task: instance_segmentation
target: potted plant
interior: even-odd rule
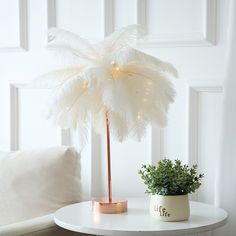
[[[197,174],[197,165],[193,165],[191,168],[187,165],[183,165],[181,161],[179,160],[172,161],[168,159],[163,159],[165,160],[159,161],[157,165],[143,165],[139,171],[139,173],[144,182],[147,187],[146,193],[151,194],[150,205],[150,214],[155,217],[162,221],[178,221],[187,220],[190,214],[188,194],[195,192],[201,185],[201,180],[204,175],[202,174]]]

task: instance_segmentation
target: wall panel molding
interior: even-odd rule
[[[19,24],[18,26],[19,30],[18,41],[18,45],[10,45],[6,47],[0,47],[0,52],[11,52],[24,51],[28,50],[28,34],[27,19],[28,21],[27,12],[27,0],[19,0]]]
[[[102,144],[102,139],[101,135],[96,134],[95,131],[92,130],[92,127],[90,127],[90,138],[89,142],[90,156],[91,157],[90,162],[90,187],[90,193],[89,197],[96,197],[101,196],[102,192],[101,188],[99,188],[97,187],[103,185],[102,181],[102,175],[101,162],[101,158],[106,158],[102,156],[101,157],[102,150],[101,152]]]
[[[20,84],[10,84],[10,150],[13,151],[18,150],[19,148],[19,113],[18,108],[19,110],[19,98],[18,91],[21,86]]]
[[[223,87],[221,86],[190,86],[189,89],[189,135],[188,156],[189,158],[188,163],[191,165],[197,163],[198,163],[198,152],[199,144],[198,142],[199,138],[198,134],[199,126],[199,120],[198,120],[200,109],[199,100],[201,93],[223,93]]]
[[[103,36],[105,37],[110,34],[114,31],[114,16],[113,18],[114,10],[114,1],[112,0],[104,0],[102,1],[102,5],[103,27]]]
[[[20,110],[19,101],[19,91],[22,89],[28,89],[25,83],[10,83],[10,131],[10,150],[14,151],[15,150],[19,150],[19,140],[19,114]],[[71,145],[71,137],[69,128],[68,130],[61,129],[61,145]]]
[[[56,27],[56,0],[47,0],[47,25],[48,29],[52,27]]]
[[[29,49],[28,48],[28,35],[27,37],[28,32],[28,28],[27,26],[28,22],[28,17],[27,8],[28,10],[27,4],[27,0],[19,0],[19,10],[20,20],[19,18],[20,26],[19,24],[20,32],[20,49],[25,50]]]
[[[114,31],[114,16],[113,18],[114,10],[114,0],[102,0],[101,6],[102,16],[101,22],[102,24],[103,36],[105,37],[110,34]],[[52,27],[56,27],[57,26],[57,22],[56,17],[57,19],[56,6],[56,0],[47,0],[47,25],[48,29]]]
[[[189,86],[189,107],[188,111],[189,115],[188,126],[188,163],[190,166],[194,164],[199,164],[199,133],[200,128],[199,121],[199,115],[201,111],[200,102],[199,104],[200,97],[202,93],[223,93],[223,87],[221,86]],[[191,200],[193,200],[197,201],[198,199],[198,190],[197,192],[191,195]]]
[[[162,160],[164,155],[164,129],[154,127],[156,128],[150,128],[149,141],[149,156],[150,154],[149,160],[150,164],[151,164],[155,165],[158,161]]]
[[[136,20],[137,24],[142,24],[140,25],[146,26],[146,17],[147,7],[146,0],[136,0]]]
[[[56,0],[47,0],[47,26],[46,26],[48,31],[51,28],[56,27]],[[47,44],[49,42],[49,38],[47,33],[46,31],[46,35],[45,38]]]
[[[202,31],[196,32],[171,33],[160,33],[153,35],[147,35],[144,39],[139,42],[139,45],[145,47],[168,47],[191,46],[213,46],[216,42],[216,0],[205,0],[204,11],[204,23]],[[147,10],[147,0],[136,0],[136,8],[137,20],[136,18],[137,23],[142,25],[146,28]]]
[[[205,7],[206,7],[205,12],[205,27],[204,36],[206,43],[208,43],[210,45],[215,45],[217,42],[216,34],[217,22],[216,17],[217,19],[217,0],[207,0]]]

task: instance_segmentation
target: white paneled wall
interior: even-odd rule
[[[205,177],[203,181],[203,185],[199,191],[195,194],[194,198],[198,200],[214,204],[214,184],[216,164],[216,160],[218,159],[220,152],[220,135],[222,110],[223,100],[222,87],[218,86],[214,87],[190,87],[189,94],[189,108],[190,106],[189,115],[189,154],[188,152],[189,160],[190,164],[197,164],[203,173],[205,173]]]
[[[6,1],[0,0],[0,132],[0,150],[12,150],[66,144],[77,145],[78,141],[76,135],[54,126],[42,117],[43,105],[50,91],[36,90],[25,88],[24,84],[29,80],[42,73],[63,65],[66,60],[59,60],[46,50],[47,36],[47,29],[54,26],[66,29],[78,34],[94,42],[101,40],[113,30],[129,24],[138,23],[146,27],[147,34],[144,39],[139,42],[139,47],[146,52],[174,64],[179,72],[179,78],[175,81],[177,92],[176,102],[172,105],[169,114],[169,126],[163,130],[149,128],[146,135],[140,143],[130,140],[121,144],[112,142],[112,158],[114,195],[125,196],[143,196],[145,188],[138,177],[137,172],[142,163],[154,163],[165,157],[180,159],[191,164],[196,163],[205,174],[204,186],[193,198],[214,204],[214,164],[219,152],[220,127],[221,123],[223,89],[222,85],[226,67],[225,58],[228,47],[227,34],[229,0],[111,0],[10,0]],[[104,139],[91,132],[88,145],[82,153],[82,174],[85,197],[106,195],[106,157]]]
[[[215,43],[216,9],[216,0],[201,0],[197,1],[193,0],[182,0],[180,5],[180,1],[164,0],[145,0],[147,1],[140,0],[139,2],[137,16],[138,23],[145,25],[148,32],[148,41],[143,43],[144,46],[152,46],[159,47],[172,46],[170,47],[179,46],[206,46]]]
[[[27,4],[26,0],[17,1],[15,0],[10,0],[6,2],[6,1],[1,0],[0,3],[1,4],[0,11],[0,51],[23,50],[27,49]]]
[[[44,90],[43,91],[31,89],[27,89],[23,84],[10,84],[10,101],[11,121],[10,128],[11,126],[10,146],[12,150],[15,150],[29,148],[38,148],[43,147],[63,144],[63,139],[61,130],[43,118],[43,112],[47,97],[48,97],[48,91]]]

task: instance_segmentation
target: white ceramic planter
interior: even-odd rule
[[[189,202],[188,195],[182,195],[168,196],[156,195],[152,195],[150,201],[150,214],[154,217],[161,221],[181,221],[186,220],[188,219],[190,215]]]

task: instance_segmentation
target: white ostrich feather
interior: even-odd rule
[[[125,48],[130,45],[135,43],[138,38],[142,35],[143,31],[141,25],[129,25],[129,26],[122,28],[121,29],[116,31],[112,34],[104,39],[102,42],[98,44],[104,53],[104,51],[108,52],[117,52],[124,48]]]
[[[57,44],[65,45],[65,46],[73,48],[76,51],[80,51],[84,53],[85,54],[92,55],[90,54],[96,53],[96,51],[93,47],[92,44],[89,43],[88,40],[84,39],[77,35],[65,30],[55,28],[51,28],[50,30],[49,28],[48,34],[49,42],[53,42],[54,43],[49,43],[49,46],[54,45],[59,45]]]
[[[38,88],[51,89],[61,85],[66,81],[69,79],[71,79],[79,75],[81,71],[82,67],[78,67],[78,66],[76,67],[71,67],[63,69],[56,70],[51,72],[49,72],[34,79],[33,81],[34,82],[29,84],[30,87]]]
[[[92,62],[98,58],[98,54],[92,44],[90,44],[87,40],[80,37],[79,36],[68,31],[55,28],[51,28],[48,32],[49,43],[48,44],[48,48],[56,50],[57,52],[63,55],[77,57],[77,61],[79,57],[81,59],[80,60]]]
[[[167,78],[170,75],[177,76],[177,71],[171,64],[164,62],[159,59],[131,47],[130,45],[136,41],[140,33],[140,27],[136,25],[132,25],[115,32],[99,43],[94,45],[76,35],[64,30],[53,29],[49,31],[50,46],[64,55],[66,53],[76,58],[74,66],[48,73],[34,80],[31,85],[38,87],[45,87],[53,90],[45,113],[47,117],[53,119],[56,124],[63,128],[69,128],[74,130],[79,133],[80,142],[82,146],[86,143],[87,131],[92,120],[92,125],[96,132],[104,134],[105,130],[105,125],[106,111],[108,113],[111,135],[117,140],[121,142],[130,136],[140,140],[145,133],[146,128],[148,124],[164,127],[167,123],[167,115],[169,104],[174,101],[175,91],[172,84]]]
[[[147,54],[130,47],[123,50],[118,51],[120,52],[115,53],[115,59],[117,63],[122,68],[128,64],[128,63],[137,62],[144,65],[149,68],[152,67],[164,72],[169,73],[176,77],[178,76],[177,70],[170,64],[150,55]]]

